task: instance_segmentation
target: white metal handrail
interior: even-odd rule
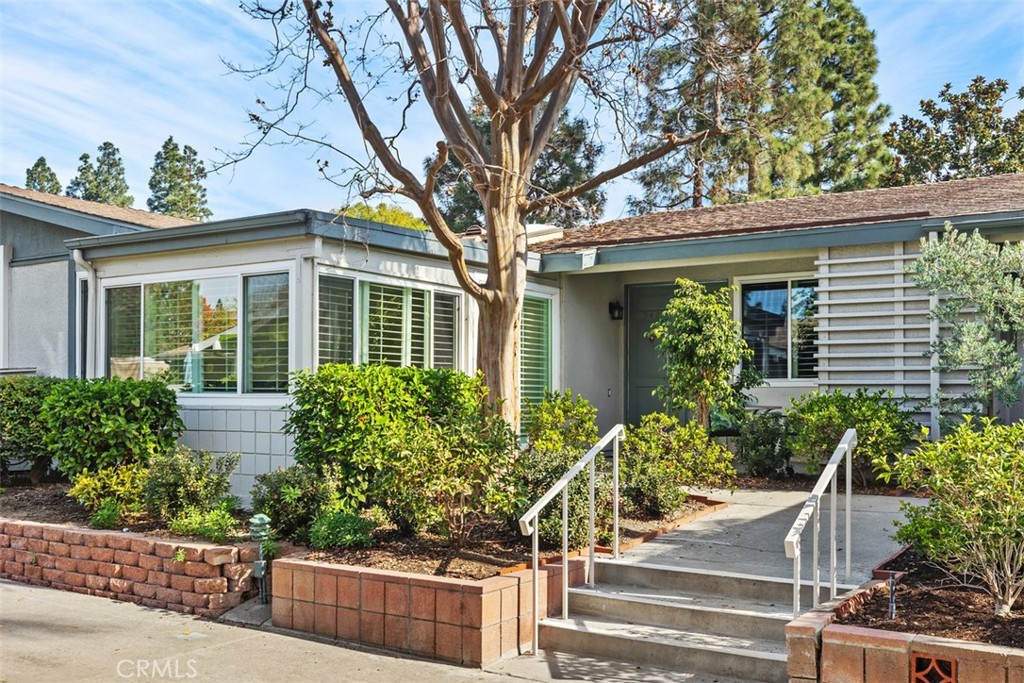
[[[566,472],[519,520],[522,535],[532,535],[533,641],[533,655],[538,653],[539,625],[539,596],[538,592],[539,536],[538,529],[539,515],[558,493],[562,494],[562,619],[568,619],[568,588],[569,584],[568,541],[568,484],[589,464],[589,525],[588,532],[589,560],[588,583],[594,586],[595,574],[595,458],[611,443],[613,447],[613,556],[617,558],[619,554],[619,446],[625,432],[623,424],[617,424]]]
[[[836,536],[837,474],[839,463],[846,457],[845,543],[845,560],[846,580],[850,580],[852,544],[851,532],[852,452],[857,444],[857,430],[852,428],[846,431],[787,535],[784,542],[787,558],[793,559],[794,584],[793,603],[794,619],[799,615],[801,603],[801,535],[808,521],[813,519],[813,606],[818,607],[820,598],[820,561],[819,554],[820,502],[827,486],[831,487],[830,520],[830,566],[831,600],[837,598],[837,540]]]

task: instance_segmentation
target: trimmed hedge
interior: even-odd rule
[[[53,457],[43,441],[47,428],[41,416],[43,402],[53,387],[62,381],[58,378],[29,376],[0,377],[0,473],[6,475],[12,463],[26,463],[30,466],[29,477],[34,484],[39,482],[48,471]]]

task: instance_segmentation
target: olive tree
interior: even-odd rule
[[[281,99],[249,113],[259,132],[235,161],[248,156],[253,146],[282,137],[318,145],[326,156],[317,161],[324,176],[366,199],[378,194],[398,194],[413,203],[445,250],[457,281],[479,306],[478,363],[494,400],[511,423],[518,424],[519,401],[518,374],[519,319],[527,271],[526,217],[572,202],[606,183],[691,144],[705,143],[742,125],[722,122],[721,94],[730,89],[757,87],[736,44],[713,26],[695,30],[697,6],[707,9],[708,1],[604,0],[484,0],[388,1],[366,15],[327,0],[250,0],[242,4],[248,15],[272,24],[274,40],[267,64],[248,71],[253,76],[279,75]],[[622,144],[615,162],[565,187],[536,193],[538,162],[571,100],[575,111],[593,121],[592,130]],[[647,56],[666,49],[684,55],[676,67],[680,83],[690,63],[712,64],[687,121],[700,121],[700,126],[670,126],[644,133],[638,125],[646,91],[667,81],[648,83]],[[454,156],[481,200],[486,261],[482,274],[471,273],[461,238],[447,223],[435,196],[439,173]],[[293,119],[303,96],[315,101],[321,118],[336,98],[348,109],[333,138]],[[401,142],[436,141],[436,152],[422,168],[415,153],[402,153]],[[721,16],[757,2],[713,0]],[[355,153],[340,140],[353,134],[362,137],[363,149]],[[490,124],[486,140],[476,123],[482,115]]]
[[[734,288],[723,288],[709,293],[702,284],[681,278],[676,280],[676,289],[666,308],[647,333],[647,338],[655,342],[656,348],[665,361],[666,384],[655,390],[670,411],[691,410],[695,418],[706,430],[710,425],[711,410],[716,406],[731,408],[741,399],[734,380],[735,372],[742,362],[752,359],[753,352],[741,336],[739,324],[733,319],[731,301]],[[747,387],[758,385],[761,378],[750,378],[749,373],[742,378]]]

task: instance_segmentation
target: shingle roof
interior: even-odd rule
[[[0,195],[9,195],[56,207],[115,221],[150,228],[169,228],[196,224],[196,221],[129,208],[123,208],[106,204],[40,192],[0,183]]]
[[[835,226],[869,224],[916,219],[940,218],[1024,210],[1024,174],[1009,174],[989,177],[901,187],[848,192],[662,212],[614,220],[584,228],[566,231],[564,238],[540,243],[530,249],[542,253],[570,252],[592,247],[693,239],[764,232],[776,232]]]

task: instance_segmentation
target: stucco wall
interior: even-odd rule
[[[65,377],[68,369],[68,262],[51,262],[12,267],[8,272],[10,284],[9,295],[9,342],[8,367],[36,367],[39,374]]]

